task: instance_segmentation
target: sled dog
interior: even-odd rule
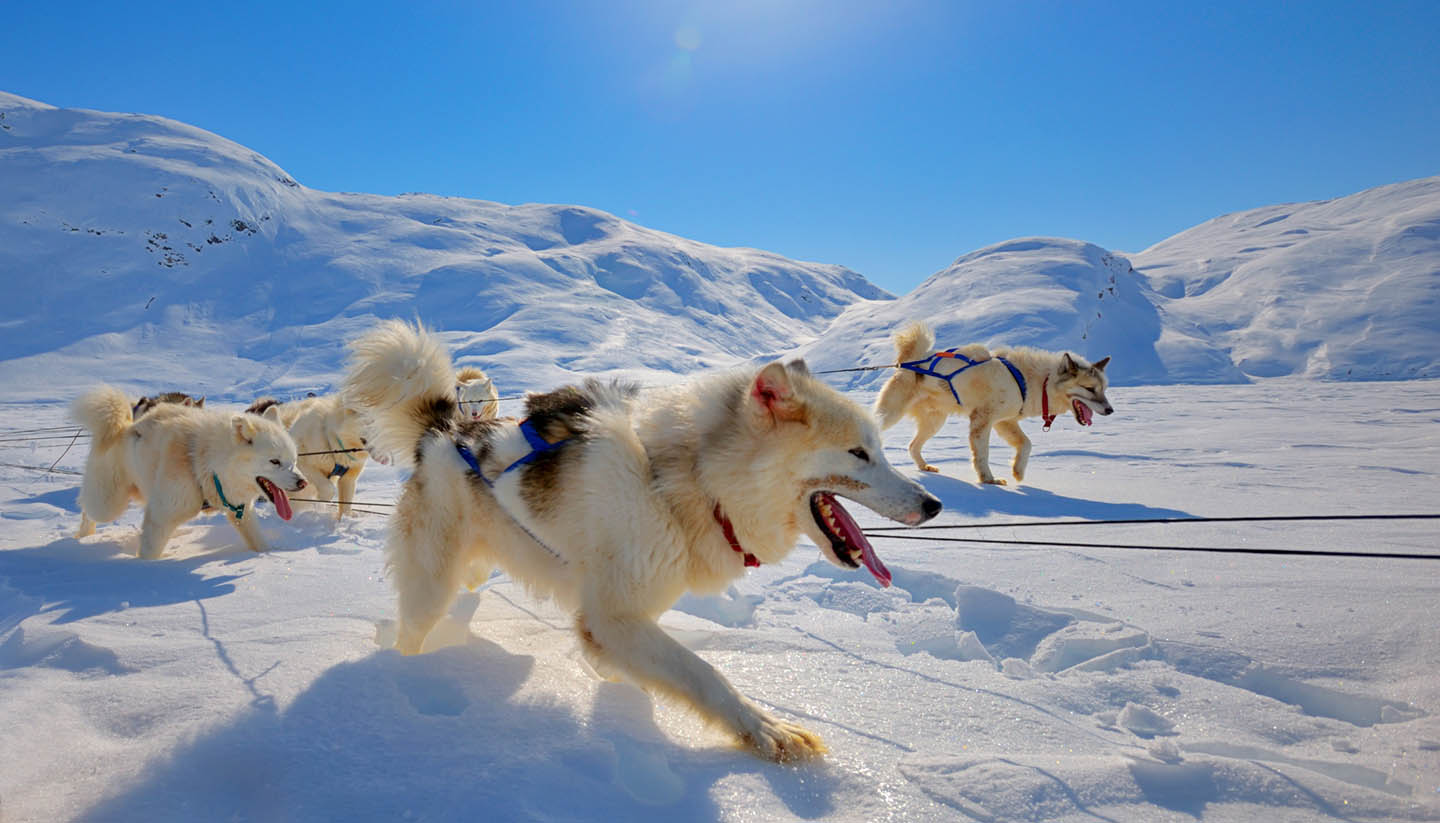
[[[397,648],[415,654],[475,563],[502,568],[536,594],[552,597],[570,612],[580,648],[596,669],[681,701],[763,757],[782,761],[825,752],[818,735],[771,715],[741,694],[708,663],[663,632],[656,619],[686,591],[720,592],[750,565],[778,562],[806,535],[829,561],[846,569],[865,567],[885,586],[891,576],[836,496],[844,496],[899,522],[914,526],[936,515],[942,503],[887,464],[876,424],[866,411],[817,380],[800,361],[703,378],[681,386],[651,389],[593,381],[527,397],[525,420],[457,420],[451,361],[440,339],[423,328],[390,320],[354,342],[346,391],[371,417],[375,445],[408,459],[413,468],[392,518],[386,557],[398,595]]]
[[[196,397],[180,392],[165,392],[151,396],[143,396],[132,406],[132,417],[136,420],[150,410],[163,403],[170,403],[203,408],[205,400],[204,396]]]
[[[1071,408],[1077,422],[1085,427],[1092,423],[1092,411],[1109,416],[1114,410],[1106,396],[1108,382],[1105,372],[1109,356],[1090,365],[1076,355],[1022,347],[991,350],[977,343],[957,348],[954,357],[935,352],[933,331],[925,324],[914,324],[894,336],[899,364],[922,362],[941,377],[900,368],[884,384],[873,408],[884,430],[908,416],[915,418],[917,429],[908,451],[919,468],[930,473],[939,471],[923,459],[920,448],[939,431],[951,413],[969,417],[969,443],[975,472],[982,483],[1004,485],[1004,479],[996,479],[989,468],[989,442],[992,426],[1015,450],[1011,473],[1017,482],[1023,481],[1032,444],[1018,424],[1021,419],[1043,414],[1047,430],[1054,416],[1048,411]]]
[[[350,511],[358,478],[366,466],[368,441],[364,434],[364,421],[356,410],[346,405],[340,393],[323,396],[312,395],[297,401],[282,403],[272,398],[261,398],[245,410],[251,414],[265,414],[274,408],[280,422],[287,428],[300,453],[297,466],[318,499],[326,501],[335,500],[338,491],[337,521]]]
[[[459,414],[470,419],[494,419],[498,414],[498,394],[491,379],[479,368],[472,366],[463,366],[456,372],[455,379]]]
[[[101,386],[77,399],[71,411],[92,436],[79,498],[83,518],[77,537],[93,535],[96,524],[116,520],[134,499],[145,505],[138,555],[146,560],[160,557],[174,529],[207,506],[224,511],[252,551],[266,549],[252,504],[262,494],[269,498],[282,518],[289,519],[291,511],[286,492],[302,489],[306,483],[296,469],[296,447],[274,413],[261,417],[208,410],[179,403],[160,403],[136,421],[126,395],[113,387]]]

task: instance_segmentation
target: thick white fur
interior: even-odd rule
[[[364,422],[360,414],[344,402],[343,394],[337,393],[325,396],[310,397],[276,406],[282,423],[286,426],[300,453],[297,465],[317,499],[328,501],[335,499],[338,491],[337,521],[350,511],[358,478],[367,464],[368,455],[366,451],[335,453],[314,453],[363,447],[365,441]],[[337,477],[331,477],[338,466],[346,470]]]
[[[1043,414],[1042,389],[1048,391],[1050,412],[1060,415],[1072,410],[1072,402],[1081,402],[1104,416],[1113,412],[1105,393],[1108,383],[1104,371],[1108,357],[1092,365],[1076,355],[1024,347],[989,349],[977,343],[959,347],[956,351],[973,360],[989,360],[967,369],[952,381],[963,406],[958,404],[945,380],[899,369],[885,382],[873,408],[884,430],[910,415],[916,422],[916,431],[908,450],[917,467],[928,472],[939,471],[923,459],[920,448],[938,432],[951,414],[968,416],[973,469],[982,483],[1004,485],[1005,481],[994,477],[989,467],[989,442],[992,426],[1015,450],[1011,473],[1018,483],[1024,480],[1032,443],[1019,426],[1019,420]],[[899,362],[911,362],[932,356],[936,352],[933,331],[925,324],[914,324],[894,335]],[[1021,371],[1028,385],[1024,400],[1013,376],[1001,361],[992,359],[992,354],[1005,357]],[[943,358],[935,370],[950,375],[966,366],[963,361]]]
[[[282,489],[294,492],[305,485],[296,467],[296,446],[276,417],[226,413],[173,403],[158,405],[135,422],[128,399],[117,388],[102,386],[77,399],[72,410],[75,417],[93,436],[79,498],[83,518],[77,537],[93,535],[96,524],[117,519],[134,499],[145,505],[139,551],[141,559],[158,559],[177,526],[197,515],[205,504],[224,511],[252,551],[265,550],[252,502],[262,494],[255,477],[263,476]],[[235,513],[221,505],[212,477],[219,478],[226,500],[245,509],[245,516],[237,521]]]
[[[573,612],[580,645],[598,671],[622,675],[647,689],[677,698],[769,759],[813,756],[826,750],[816,734],[773,717],[737,692],[711,665],[664,633],[655,621],[685,591],[718,592],[746,571],[713,515],[717,503],[730,518],[740,543],[764,563],[778,562],[808,533],[832,562],[840,562],[809,513],[808,498],[817,490],[835,491],[902,522],[917,524],[938,511],[940,502],[886,464],[876,424],[864,410],[810,376],[801,364],[719,376],[637,395],[589,383],[583,391],[593,400],[583,440],[562,447],[555,470],[526,480],[533,466],[502,474],[500,470],[530,450],[514,421],[496,421],[482,432],[491,452],[481,467],[495,488],[479,483],[455,450],[456,430],[435,424],[434,399],[454,396],[450,363],[438,338],[422,329],[392,320],[357,341],[347,392],[375,414],[374,432],[397,453],[420,457],[398,503],[387,546],[391,576],[399,595],[398,649],[416,654],[473,566],[500,567],[537,594],[551,596]],[[549,503],[537,503],[535,483],[543,476]]]

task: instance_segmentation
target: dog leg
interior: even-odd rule
[[[981,484],[1005,485],[1006,481],[994,477],[988,465],[990,432],[992,427],[990,416],[984,410],[976,410],[971,414],[969,439],[973,465]]]
[[[1028,461],[1031,451],[1031,441],[1023,432],[1017,421],[1013,420],[999,421],[994,426],[996,432],[1016,451],[1012,463],[1012,474],[1017,483],[1023,482]]]
[[[910,455],[919,469],[926,472],[939,473],[938,468],[926,462],[921,453],[922,446],[942,428],[947,419],[946,415],[929,415],[916,418],[917,427],[916,432],[909,446]]]
[[[245,517],[239,519],[231,512],[227,511],[227,517],[241,535],[249,549],[254,552],[259,553],[266,551],[268,546],[261,532],[257,521],[258,517],[252,504],[246,503],[244,507]]]
[[[351,502],[354,498],[355,489],[359,470],[355,467],[337,479],[339,505],[336,517],[337,521],[344,518],[351,508]]]
[[[818,735],[795,724],[774,718],[738,692],[715,668],[665,633],[652,619],[640,615],[626,616],[590,613],[578,614],[576,626],[584,652],[597,664],[597,669],[616,669],[638,685],[686,702],[706,720],[724,726],[759,755],[775,762],[803,759],[823,755],[828,750]]]
[[[335,500],[336,488],[328,476],[316,472],[311,476],[306,476],[314,493],[315,499],[326,501]],[[310,504],[318,509],[321,504]]]
[[[390,571],[398,596],[398,614],[396,648],[404,655],[420,654],[425,639],[435,625],[446,613],[470,567],[470,558],[464,556],[457,528],[469,525],[435,517],[405,505],[416,499],[407,492],[396,515],[387,549]]]
[[[139,551],[139,558],[147,560],[158,559],[163,553],[165,547],[176,529],[186,518],[169,511],[162,510],[152,506],[147,506],[142,521]]]
[[[96,523],[86,514],[82,510],[82,519],[81,524],[75,537],[80,538],[88,537],[94,534],[96,530]]]

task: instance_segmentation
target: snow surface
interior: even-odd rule
[[[267,512],[262,525],[276,550],[254,556],[218,516],[184,526],[162,561],[137,560],[139,509],[77,542],[76,479],[0,467],[0,752],[0,810],[5,821],[224,820],[1070,820],[1179,821],[1440,820],[1440,583],[1429,563],[947,544],[922,531],[919,540],[876,540],[897,584],[890,590],[828,564],[806,543],[784,563],[753,570],[724,598],[684,598],[661,622],[757,701],[823,734],[833,751],[823,762],[781,767],[752,758],[678,708],[588,675],[563,614],[502,576],[458,601],[430,654],[405,659],[390,649],[394,599],[381,570],[384,516],[357,516],[333,528],[328,513],[303,512],[286,525]],[[1304,381],[1251,386],[1130,388],[1115,392],[1116,413],[1087,431],[1063,423],[1037,439],[1028,485],[1008,489],[973,483],[961,425],[947,426],[931,447],[944,474],[919,478],[947,504],[940,521],[964,525],[1051,519],[1433,511],[1440,505],[1440,381],[1332,385],[1316,415]],[[1434,550],[1433,526],[1397,523],[957,529],[946,537],[1363,550]],[[64,421],[59,406],[21,402],[0,407],[3,429]],[[358,484],[362,501],[393,502],[400,476],[372,465]],[[48,466],[65,444],[5,445],[4,462]],[[901,466],[909,425],[889,432],[887,456]],[[60,464],[83,466],[83,441]],[[866,527],[886,524],[859,510]]]
[[[102,379],[138,393],[182,388],[236,408],[260,394],[292,395],[338,383],[344,342],[379,316],[417,316],[443,329],[459,357],[492,373],[503,396],[602,371],[654,381],[777,354],[807,353],[816,368],[890,361],[889,332],[908,319],[934,320],[942,341],[1027,343],[1115,357],[1115,414],[1082,431],[1064,420],[1037,441],[1027,485],[995,489],[973,483],[962,424],[950,423],[926,450],[944,474],[919,477],[947,505],[941,521],[966,526],[1054,519],[1435,511],[1440,508],[1440,380],[1328,383],[1267,374],[1389,379],[1438,373],[1432,320],[1435,180],[1356,195],[1353,220],[1287,209],[1293,229],[1335,222],[1328,238],[1397,236],[1379,252],[1280,257],[1234,249],[1240,264],[1207,288],[1184,255],[1237,241],[1216,226],[1213,240],[1175,238],[1133,259],[1078,241],[1030,237],[979,250],[895,300],[844,268],[692,243],[585,208],[314,192],[246,148],[164,118],[66,110],[0,94],[0,269],[11,297],[0,313],[0,549],[0,820],[905,820],[1209,821],[1440,820],[1440,581],[1428,563],[944,543],[941,537],[1404,551],[1434,550],[1435,528],[1416,522],[967,529],[875,541],[896,578],[890,590],[829,565],[804,544],[785,563],[753,570],[722,598],[684,598],[661,622],[756,700],[824,735],[833,752],[821,762],[781,767],[754,759],[679,709],[586,673],[563,614],[502,576],[459,600],[427,655],[403,659],[390,648],[394,599],[382,572],[383,515],[354,516],[336,527],[322,510],[262,522],[275,550],[253,556],[218,516],[185,525],[160,562],[135,559],[140,509],[78,541],[77,479],[18,466],[82,467],[87,442],[12,432],[67,423],[65,403]],[[1353,345],[1345,372],[1302,355],[1323,338],[1345,341],[1355,319],[1323,289],[1300,334],[1254,309],[1305,265],[1319,278],[1387,296],[1362,340],[1391,342],[1391,352]],[[383,512],[402,482],[397,469],[369,466],[358,499]],[[905,467],[909,423],[887,433],[889,459]],[[1245,284],[1237,304],[1204,303]],[[861,389],[881,375],[831,378]]]

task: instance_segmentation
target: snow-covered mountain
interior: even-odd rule
[[[801,352],[822,370],[891,362],[890,333],[915,319],[933,323],[942,346],[976,342],[1024,344],[1113,358],[1114,383],[1229,383],[1287,374],[1336,380],[1440,377],[1440,176],[1388,186],[1325,202],[1266,208],[1217,218],[1129,257],[1076,240],[1021,237],[967,254],[898,301],[844,266],[799,262],[759,250],[715,247],[645,228],[599,211],[576,206],[518,205],[416,194],[393,197],[311,191],[263,156],[208,132],[159,117],[61,109],[0,92],[0,272],[13,287],[0,311],[0,377],[16,399],[63,399],[102,379],[140,392],[175,387],[238,399],[327,388],[343,366],[344,342],[381,316],[417,317],[446,332],[460,362],[475,362],[494,374],[503,393],[555,385],[581,374],[623,373],[643,380]],[[848,374],[850,386],[874,386],[881,372]]]
[[[1221,216],[1166,240],[1132,257],[1136,267],[1161,296],[1165,330],[1157,348],[1172,380],[1201,382],[1215,374],[1212,354],[1219,350],[1244,374],[1257,377],[1292,375],[1332,379],[1397,379],[1440,376],[1440,180],[1438,176],[1378,187],[1333,200],[1273,206]]]
[[[343,343],[377,316],[415,317],[448,332],[459,361],[480,360],[502,387],[542,387],[594,371],[684,372],[790,348],[822,331],[841,310],[858,299],[889,295],[842,266],[796,262],[764,251],[710,246],[644,228],[596,210],[571,206],[519,205],[421,195],[389,197],[309,190],[264,157],[213,134],[164,118],[56,108],[0,93],[0,170],[6,189],[0,204],[0,272],[19,286],[0,310],[0,378],[32,397],[66,397],[78,390],[65,376],[153,390],[156,360],[171,362],[167,374],[187,374],[185,390],[236,395],[324,387],[343,361]]]

